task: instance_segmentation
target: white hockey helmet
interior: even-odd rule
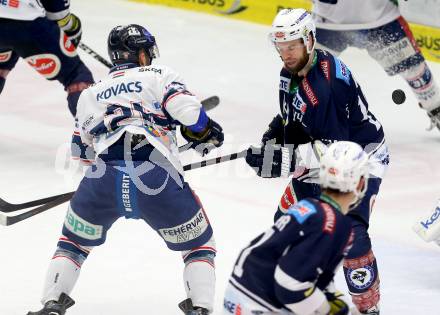
[[[274,45],[280,42],[286,42],[298,39],[302,39],[307,48],[307,52],[310,53],[314,48],[316,40],[316,27],[314,22],[310,13],[304,9],[299,8],[297,9],[284,9],[279,11],[272,24],[271,30],[269,34],[269,38]],[[314,42],[312,48],[309,50],[309,35],[311,32]]]
[[[327,188],[343,192],[354,192],[357,200],[355,202],[361,200],[364,196],[367,189],[367,184],[369,176],[368,161],[368,156],[362,148],[357,143],[346,141],[339,141],[330,145],[322,157],[320,162],[319,181],[322,188]],[[357,191],[358,184],[362,177],[365,179],[365,184],[361,191]]]

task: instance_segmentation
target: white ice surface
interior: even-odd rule
[[[84,30],[83,41],[105,57],[108,31],[115,25],[134,23],[145,25],[157,38],[162,58],[156,61],[170,66],[183,75],[190,89],[202,98],[215,94],[221,97],[221,105],[209,114],[224,126],[226,138],[224,147],[209,156],[229,153],[258,142],[267,125],[278,109],[277,99],[278,75],[281,62],[265,38],[269,27],[158,6],[144,5],[117,0],[95,1],[75,0],[72,10],[82,18]],[[410,230],[413,221],[432,208],[440,194],[440,168],[438,164],[440,152],[440,135],[439,131],[426,132],[428,120],[403,80],[398,77],[388,78],[381,68],[362,51],[349,48],[342,56],[362,85],[371,109],[384,126],[392,156],[390,169],[383,183],[371,220],[371,235],[380,269],[383,315],[418,314],[429,315],[440,314],[436,298],[440,298],[440,249],[433,244],[425,244]],[[16,203],[73,190],[76,182],[63,169],[63,160],[71,135],[72,119],[68,112],[62,85],[44,80],[21,60],[10,74],[0,101],[0,197]],[[179,314],[177,303],[185,298],[181,275],[183,265],[179,254],[167,250],[160,238],[144,222],[120,219],[110,231],[106,244],[94,250],[83,267],[82,274],[72,294],[77,304],[68,311],[68,315]],[[214,228],[218,247],[216,314],[221,312],[223,292],[234,261],[240,249],[271,224],[273,214],[287,181],[282,179],[267,180],[256,177],[242,159],[189,172],[185,177],[201,198]],[[16,315],[40,308],[39,301],[46,269],[59,236],[66,208],[66,204],[13,226],[0,228],[0,315]],[[106,68],[80,51],[81,56],[98,79],[106,74]],[[399,106],[392,103],[391,94],[395,88],[402,88],[407,94],[407,101]],[[337,276],[337,286],[346,291],[341,271]],[[440,80],[440,64],[431,64],[435,76]],[[187,162],[198,157],[186,152],[182,158]]]

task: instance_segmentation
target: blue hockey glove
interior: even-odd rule
[[[295,153],[293,149],[291,150],[288,148],[273,144],[267,144],[260,148],[254,147],[252,146],[247,149],[246,162],[250,166],[256,171],[257,175],[266,178],[286,177],[295,170]]]
[[[190,130],[187,126],[181,125],[181,133],[184,139],[190,143],[191,143],[190,147],[192,148],[202,155],[202,156],[210,152],[214,147],[219,147],[223,144],[224,138],[224,134],[222,128],[218,123],[211,119],[210,118],[205,129],[200,132],[194,132]]]
[[[280,145],[284,144],[284,124],[283,119],[280,115],[276,115],[273,119],[269,125],[268,128],[263,135],[261,140],[262,144],[265,144],[269,142],[272,143],[280,144]]]
[[[81,39],[82,33],[81,21],[80,20],[76,15],[69,13],[67,16],[62,19],[57,21],[58,25],[64,32],[68,38],[75,47],[78,47],[79,43]]]

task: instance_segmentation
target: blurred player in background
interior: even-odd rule
[[[341,294],[334,289],[333,277],[350,248],[354,237],[350,219],[345,216],[363,197],[367,189],[369,172],[367,155],[358,144],[346,141],[332,143],[320,160],[319,181],[321,193],[317,198],[306,198],[292,205],[285,214],[280,217],[271,228],[253,240],[240,254],[235,264],[224,298],[224,314],[239,314],[243,315],[262,314],[331,315],[342,315],[349,314],[349,307],[343,300]]]
[[[76,108],[80,92],[93,82],[92,74],[78,56],[76,49],[81,38],[82,31],[80,19],[69,11],[70,1],[60,0],[6,0],[0,2],[0,94],[4,87],[7,75],[14,67],[20,57],[26,60],[28,64],[47,79],[52,80],[57,80],[62,84],[67,93],[68,107],[72,115],[76,116]]]
[[[142,26],[132,24],[113,28],[108,38],[108,49],[110,58],[114,66],[107,77],[84,91],[79,99],[77,118],[80,129],[79,134],[83,143],[93,148],[98,157],[94,166],[86,173],[70,203],[60,239],[48,270],[42,298],[43,309],[28,315],[63,315],[74,302],[69,296],[80,274],[81,267],[93,248],[105,242],[107,232],[115,221],[121,217],[143,220],[160,235],[170,250],[181,252],[185,267],[183,272],[184,285],[188,298],[178,305],[186,315],[206,315],[213,311],[215,284],[214,260],[216,249],[212,228],[201,203],[183,178],[183,169],[179,159],[175,131],[176,124],[181,124],[181,132],[194,148],[198,146],[221,146],[224,138],[222,128],[214,121],[208,117],[197,98],[188,91],[180,76],[167,67],[159,65],[152,66],[151,61],[159,55],[155,38]],[[164,314],[160,309],[149,313]]]
[[[397,0],[314,0],[313,12],[316,28],[317,47],[328,51],[337,56],[348,47],[355,47],[367,50],[368,54],[382,66],[388,75],[400,75],[410,86],[420,105],[427,113],[431,121],[430,130],[436,127],[440,130],[440,90],[418,46],[406,20],[400,14]]]
[[[369,154],[370,166],[370,174],[366,196],[349,214],[355,234],[353,245],[344,261],[344,274],[354,303],[363,314],[379,314],[380,286],[378,267],[368,232],[370,215],[384,175],[389,163],[389,156],[382,125],[369,110],[367,101],[348,67],[340,60],[326,51],[315,48],[315,27],[311,14],[303,9],[286,9],[280,11],[273,22],[269,37],[284,63],[280,73],[279,94],[280,114],[274,117],[262,139],[263,146],[258,149],[249,147],[245,161],[262,177],[276,177],[292,175],[292,179],[286,188],[278,207],[276,218],[288,211],[291,205],[306,197],[319,197],[320,187],[316,183],[316,173],[311,166],[307,169],[299,169],[297,161],[298,155],[292,153],[303,144],[312,144],[316,152],[319,143],[329,144],[335,141],[349,141],[357,143]]]

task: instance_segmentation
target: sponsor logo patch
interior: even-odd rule
[[[328,204],[322,203],[321,204],[321,205],[324,211],[324,216],[325,216],[324,220],[323,231],[324,233],[333,234],[335,229],[336,222],[336,218],[335,214],[333,210]]]
[[[302,81],[302,86],[307,97],[313,106],[317,106],[319,103],[317,98],[307,78],[304,78]]]
[[[413,56],[418,52],[413,46],[409,38],[405,37],[396,42],[393,43],[378,51],[371,52],[372,56],[385,68],[388,68],[397,65],[407,59]]]
[[[241,304],[237,304],[225,298],[224,301],[224,308],[228,313],[236,315],[241,315],[242,313],[242,309],[240,305]]]
[[[290,79],[282,78],[281,78],[280,82],[279,89],[287,93],[289,93],[289,91]]]
[[[121,186],[121,193],[122,203],[125,210],[125,211],[130,212],[132,212],[133,211],[131,202],[130,197],[130,176],[123,174]]]
[[[324,75],[328,82],[330,82],[329,64],[329,61],[327,60],[323,61],[320,62],[320,63],[322,71],[323,71]]]
[[[19,0],[9,0],[9,6],[13,8],[18,8],[20,4]]]
[[[77,53],[76,48],[68,38],[67,36],[64,32],[60,31],[60,46],[61,50],[66,56],[73,57],[77,56]]]
[[[28,63],[31,66],[38,72],[46,78],[51,79],[55,78],[58,74],[61,68],[61,64],[59,59],[56,55],[52,54],[39,54],[41,55],[36,55],[28,57],[25,59]]]
[[[168,242],[176,244],[188,242],[197,238],[205,232],[209,228],[209,223],[203,210],[201,208],[195,216],[186,222],[180,225],[174,227],[168,228],[159,229],[158,231],[164,240]]]
[[[0,63],[4,63],[10,60],[10,59],[12,55],[12,51],[9,51],[5,52],[0,52]]]
[[[298,222],[298,223],[303,224],[309,217],[317,212],[313,204],[312,204],[306,200],[301,201],[290,208],[287,213],[295,217]]]
[[[279,206],[281,211],[286,212],[296,201],[297,203],[297,198],[295,193],[291,185],[291,183],[289,183],[289,184],[286,188],[284,193],[281,199],[280,204]]]
[[[372,283],[374,278],[374,271],[372,267],[370,266],[363,266],[365,267],[354,269],[355,270],[352,269],[348,270],[348,275],[350,284],[354,287],[360,290],[365,289],[371,286]]]
[[[433,224],[437,221],[440,216],[440,207],[436,207],[436,208],[430,217],[426,220],[420,222],[420,223],[424,228],[428,230],[432,224]]]
[[[285,36],[284,32],[276,32],[275,34],[275,38],[281,39],[279,38],[284,38]]]
[[[69,231],[78,236],[85,239],[92,240],[97,240],[102,238],[102,232],[103,228],[102,225],[95,225],[85,220],[80,217],[69,207],[65,220],[64,225]]]

